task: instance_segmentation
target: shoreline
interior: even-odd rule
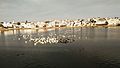
[[[116,27],[120,26],[120,18],[119,17],[109,18],[104,18],[98,17],[96,18],[92,18],[80,19],[72,20],[68,19],[64,20],[55,20],[57,19],[53,20],[40,21],[36,22],[30,22],[26,20],[25,22],[18,22],[12,21],[14,22],[0,22],[0,31],[15,30],[19,30],[34,29],[43,29],[47,30],[47,29],[62,28],[71,28],[82,27],[80,28],[89,27],[107,27],[105,28],[110,27]]]
[[[49,27],[37,28],[0,28],[0,31],[4,31],[15,30],[36,30],[43,29],[44,30],[53,29],[66,28],[90,28],[88,27],[97,28],[110,28],[114,27],[112,28],[117,27],[118,28],[119,27],[120,27],[120,26],[113,26],[104,25],[102,26],[79,26],[67,27]]]

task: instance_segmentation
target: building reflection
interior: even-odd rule
[[[74,34],[78,36],[78,38],[82,40],[87,39],[94,39],[95,35],[95,29],[93,27],[89,27],[88,29],[88,27],[84,28],[81,27],[78,32],[77,32],[73,32],[78,34]],[[76,29],[74,30],[76,31]]]
[[[26,44],[33,45],[48,44],[55,44],[59,43],[64,44],[75,42],[76,40],[80,41],[81,40],[98,39],[100,38],[105,39],[108,37],[108,28],[95,28],[91,27],[87,28],[88,27],[84,28],[67,28],[63,29],[59,28],[56,29],[56,28],[50,30],[44,29],[42,29],[42,31],[38,29],[34,30],[18,30],[4,31],[2,32],[1,30],[1,34],[0,34],[2,42],[4,42],[1,44],[6,45],[6,38],[5,38],[6,36],[10,38],[11,37],[14,42],[21,43],[21,45],[26,45],[24,44],[28,45]],[[34,44],[31,44],[32,43]]]
[[[64,30],[62,34],[62,31],[61,33],[59,29],[55,29],[55,30],[48,32],[50,31],[46,31],[44,32],[39,34],[39,31],[37,35],[35,35],[25,34],[21,36],[25,41],[25,43],[33,42],[34,45],[43,44],[52,44],[61,43],[66,44],[67,43],[71,43],[75,41],[73,35],[74,37],[74,33],[69,35],[67,33],[67,36],[65,32],[64,34]],[[39,35],[39,36],[38,37],[38,35]]]
[[[6,41],[4,31],[1,31],[0,38],[1,43],[0,44],[2,45],[6,45]]]
[[[90,27],[87,32],[88,32],[88,35],[87,35],[89,39],[94,39],[95,37],[95,28],[94,27]]]
[[[105,27],[107,28],[103,28],[105,29],[105,33],[103,37],[106,39],[108,38],[108,27]]]
[[[108,35],[109,31],[108,33],[108,28],[104,27],[106,28],[96,28],[95,31],[95,36],[94,34],[95,39],[107,39],[108,37]]]

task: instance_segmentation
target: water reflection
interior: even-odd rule
[[[32,45],[33,42],[33,45],[46,44],[54,44],[61,43],[63,44],[75,42],[77,40],[89,40],[93,39],[91,40],[105,39],[109,38],[110,39],[114,38],[118,38],[120,37],[118,34],[116,37],[116,35],[119,30],[119,27],[117,32],[116,29],[104,28],[95,28],[91,27],[89,28],[68,28],[62,29],[58,28],[56,29],[52,29],[46,30],[48,29],[43,29],[37,30],[39,29],[33,30],[15,30],[5,31],[1,31],[0,37],[1,37],[0,39],[2,43],[0,43],[2,45],[7,45],[6,43],[9,41],[16,42],[20,43],[24,45],[25,44],[27,45],[28,43]]]
[[[57,68],[79,68],[77,67],[87,68],[91,67],[92,68],[120,68],[120,52],[119,54],[120,48],[119,42],[120,40],[120,28],[63,28],[65,29],[59,28],[61,29],[54,29],[50,30],[50,31],[46,29],[42,31],[40,30],[19,30],[5,31],[1,31],[0,34],[0,58],[2,67],[6,68],[10,67],[15,68],[42,68],[46,67]],[[7,62],[10,61],[11,63]],[[14,66],[16,65],[17,67]]]
[[[1,31],[0,37],[1,35],[0,39],[1,37],[0,41],[2,42],[1,45],[7,45],[5,43],[6,39],[5,41],[5,35],[3,31]]]

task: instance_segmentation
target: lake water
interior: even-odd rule
[[[106,28],[102,27],[104,28],[66,28],[52,29],[46,30],[48,29],[34,30],[19,30],[1,31],[0,34],[0,68],[44,68],[120,68],[120,28],[118,27]]]

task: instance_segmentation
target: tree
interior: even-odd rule
[[[0,27],[4,27],[3,24],[5,22],[0,22]]]
[[[45,23],[50,23],[52,21],[45,21]]]
[[[21,23],[19,22],[17,22],[17,25],[21,25]]]

